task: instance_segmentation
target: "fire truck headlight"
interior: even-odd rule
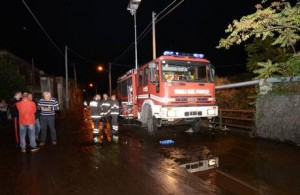
[[[215,166],[217,162],[216,163],[216,159],[209,159],[208,162],[208,166]]]
[[[208,109],[207,112],[208,115],[215,115],[216,114],[216,110],[214,109]]]
[[[175,102],[177,100],[174,98],[167,98],[167,102]]]
[[[215,101],[215,98],[208,98],[208,101]]]
[[[176,112],[173,110],[168,110],[167,113],[168,117],[175,117],[176,116]]]

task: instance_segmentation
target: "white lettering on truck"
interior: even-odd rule
[[[202,94],[206,94],[206,95],[210,93],[209,90],[195,89],[197,90],[193,89],[175,89],[174,92],[175,94],[180,95],[184,95],[188,94],[189,95]]]

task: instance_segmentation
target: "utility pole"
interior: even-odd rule
[[[69,110],[69,94],[68,79],[68,48],[66,44],[65,49],[65,75],[66,79],[65,77],[66,92],[66,100],[65,98],[66,104],[66,108],[68,112]]]
[[[156,57],[156,37],[155,24],[156,16],[155,18],[156,13],[154,12],[152,12],[152,36],[153,52],[153,59],[157,58]]]
[[[152,37],[153,53],[153,59],[156,59],[156,30],[155,26],[157,22],[158,22],[163,18],[170,13],[177,7],[182,3],[185,1],[183,0],[182,0],[176,4],[173,4],[177,2],[177,0],[175,0],[171,3],[160,12],[157,14],[154,12],[152,12]],[[166,10],[167,12],[160,18],[159,18],[161,14],[163,14]],[[171,7],[173,5],[175,6]],[[171,8],[170,9],[170,10],[167,9]]]
[[[111,80],[111,63],[109,63],[109,73],[108,71],[109,75],[109,95],[111,98],[112,93],[112,89]]]
[[[32,83],[34,87],[35,85],[35,71],[34,58],[32,58]]]
[[[77,93],[77,75],[75,63],[73,63],[74,76],[75,84],[75,91],[74,89],[75,95],[75,100],[77,104],[77,98],[78,100]]]

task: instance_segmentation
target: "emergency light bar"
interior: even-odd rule
[[[173,52],[175,51],[165,51],[164,50],[163,55],[168,56],[185,56],[199,58],[204,58],[204,54],[192,53],[175,52]]]

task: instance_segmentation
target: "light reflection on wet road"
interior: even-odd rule
[[[171,127],[163,127],[163,131],[152,137],[147,136],[146,131],[135,124],[123,124],[120,129],[120,138],[118,143],[95,145],[92,141],[92,131],[89,121],[82,120],[82,115],[78,112],[75,116],[57,119],[58,145],[52,146],[49,141],[39,152],[25,154],[15,151],[12,142],[13,138],[8,129],[1,129],[0,157],[0,194],[300,194],[300,169],[297,162],[300,162],[300,148],[292,146],[227,134],[228,135],[217,134],[213,136],[208,133],[203,133],[198,135],[185,133],[181,130],[187,126]],[[205,148],[219,157],[220,162],[219,173],[215,175],[218,188],[208,185],[196,175],[191,174],[178,166],[177,162],[184,158],[194,158],[202,155]],[[159,141],[165,139],[171,139],[175,141],[175,145],[167,146],[160,146]],[[240,183],[248,185],[259,191],[257,192],[246,187]]]
[[[62,119],[58,119],[57,127],[58,135],[58,145],[52,146],[49,141],[37,153],[28,153],[24,154],[15,150],[12,146],[11,137],[8,128],[0,135],[7,138],[1,142],[0,149],[1,158],[0,161],[0,194],[213,194],[208,188],[200,183],[201,181],[198,177],[191,175],[177,166],[173,161],[163,158],[156,150],[161,146],[152,143],[152,139],[146,140],[133,132],[128,132],[121,133],[120,139],[118,144],[114,143],[110,144],[106,143],[102,146],[97,146],[92,143],[92,130],[90,124],[82,120],[80,116],[67,117]]]

